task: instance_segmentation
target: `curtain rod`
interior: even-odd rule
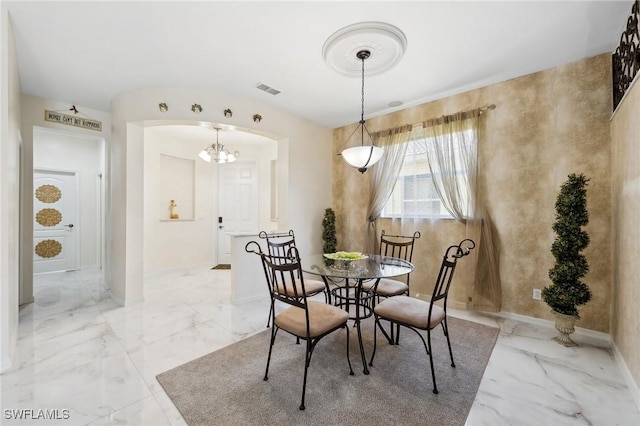
[[[481,113],[486,111],[489,110],[494,110],[496,109],[496,105],[495,104],[491,104],[483,107],[480,107],[479,109]]]
[[[379,136],[382,134],[394,133],[400,131],[404,131],[411,130],[413,126],[423,125],[423,123],[439,120],[443,118],[450,117],[457,114],[463,114],[477,112],[479,116],[483,114],[487,111],[496,109],[496,104],[491,104],[481,107],[465,111],[460,111],[456,113],[452,114],[445,114],[438,117],[424,120],[418,123],[412,124],[407,124],[375,132],[371,134],[373,138]]]

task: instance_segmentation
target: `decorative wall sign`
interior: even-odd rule
[[[76,117],[61,113],[61,112],[45,110],[45,121],[53,122],[77,127],[98,131],[102,131],[102,124],[100,121],[88,118]]]
[[[42,185],[36,189],[35,194],[36,198],[40,201],[44,203],[54,203],[60,200],[62,196],[61,190],[55,186],[47,184],[48,185]]]
[[[35,248],[35,253],[39,256],[43,258],[51,258],[56,256],[61,253],[62,247],[61,243],[55,240],[44,240],[38,243]]]
[[[40,225],[44,226],[48,226],[48,227],[56,225],[62,221],[62,214],[58,210],[51,208],[47,208],[39,211],[36,215],[36,220]]]

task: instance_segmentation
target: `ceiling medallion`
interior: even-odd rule
[[[361,63],[357,56],[357,52],[365,50],[370,52],[370,56],[367,60],[367,75],[370,76],[382,73],[397,64],[403,56],[407,46],[407,39],[403,32],[395,26],[381,22],[360,22],[340,29],[332,34],[323,45],[322,52],[325,63],[336,71],[344,75],[356,77],[361,74]]]
[[[48,227],[54,226],[62,221],[62,214],[58,210],[51,208],[47,208],[39,211],[36,215],[36,220],[40,225]]]
[[[44,203],[54,203],[61,199],[62,194],[60,189],[53,185],[42,185],[36,189],[35,194],[36,198],[40,201]]]
[[[56,256],[61,253],[62,249],[61,243],[55,240],[48,239],[40,242],[36,245],[35,249],[35,253],[39,256],[43,258],[51,258]]]

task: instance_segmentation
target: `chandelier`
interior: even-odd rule
[[[347,139],[345,146],[356,132],[360,129],[360,145],[342,150],[341,155],[345,161],[351,166],[357,168],[362,174],[371,166],[380,160],[383,154],[383,148],[374,145],[370,134],[365,125],[364,114],[364,65],[365,59],[369,58],[372,53],[368,50],[361,50],[357,52],[356,56],[362,63],[362,80],[361,103],[361,119],[358,126]],[[365,131],[371,144],[365,145],[364,140]]]
[[[220,144],[218,138],[219,128],[215,128],[216,132],[216,142],[207,147],[199,153],[199,157],[204,160],[208,162],[214,161],[219,164],[228,163],[235,161],[239,155],[238,150],[233,153],[225,149],[223,144]]]

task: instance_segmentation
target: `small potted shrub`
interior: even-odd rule
[[[335,212],[330,208],[326,208],[324,216],[322,223],[323,230],[322,234],[323,244],[323,253],[333,253],[337,251],[337,244],[335,222]]]
[[[586,189],[589,180],[582,174],[570,174],[561,187],[555,204],[556,216],[552,228],[556,236],[551,248],[555,261],[554,265],[549,271],[549,278],[553,283],[542,290],[542,298],[551,308],[556,319],[555,326],[560,334],[553,339],[565,346],[576,346],[575,342],[569,337],[575,331],[574,327],[575,321],[579,318],[577,306],[585,304],[591,299],[591,292],[588,287],[581,279],[587,274],[589,267],[585,256],[581,253],[588,245],[590,241],[588,234],[582,229],[589,221],[586,203]]]

